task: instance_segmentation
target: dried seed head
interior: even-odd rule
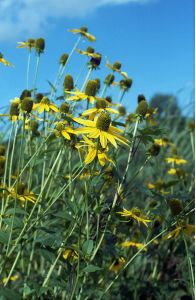
[[[81,31],[86,33],[87,31],[88,33],[88,28],[84,26],[80,27],[80,29]]]
[[[38,54],[39,56],[42,52],[43,54],[43,52],[45,48],[45,40],[42,38],[38,38],[35,42],[35,47],[36,51]]]
[[[89,96],[95,96],[97,91],[97,81],[95,80],[89,80],[86,86],[85,90],[85,94]]]
[[[172,214],[174,216],[176,216],[181,213],[183,209],[182,202],[180,200],[176,199],[170,199],[168,203]]]
[[[109,128],[111,123],[111,118],[109,114],[110,113],[104,112],[102,112],[99,116],[96,123],[96,127],[101,130],[104,131],[108,131]]]
[[[93,47],[89,46],[88,48],[87,46],[86,52],[89,53],[94,53],[95,51]]]
[[[64,66],[66,63],[69,56],[67,53],[65,53],[61,55],[59,62],[61,64]]]
[[[6,151],[6,147],[4,145],[0,145],[0,156],[4,156]]]
[[[154,143],[148,151],[151,156],[157,156],[159,154],[161,147],[157,144],[155,142],[155,145]]]
[[[4,156],[0,156],[0,168],[3,169],[5,165],[6,159],[6,157]]]
[[[29,113],[32,111],[33,105],[33,100],[29,97],[25,97],[21,102],[21,110],[26,112]]]
[[[9,114],[11,116],[19,116],[19,103],[13,102],[12,104],[11,102]]]
[[[96,104],[96,108],[101,109],[105,109],[107,106],[107,104],[105,100],[104,99],[101,99],[97,100]]]
[[[128,79],[124,79],[120,81],[120,87],[126,91],[132,86],[132,79],[130,78],[126,78]]]
[[[127,115],[126,114],[126,108],[123,106],[119,106],[118,110],[120,115],[121,116]]]
[[[112,103],[112,97],[111,96],[107,96],[106,98],[105,96],[106,101],[109,101],[107,102]]]
[[[17,194],[22,195],[23,195],[25,190],[26,186],[24,183],[20,182],[20,184],[19,182],[17,188],[16,186]]]
[[[144,95],[142,94],[138,95],[138,96],[137,100],[138,98],[138,103],[142,101],[146,101],[146,99]]]
[[[93,79],[97,82],[97,92],[98,92],[101,86],[101,82],[99,78],[95,78],[97,79]]]
[[[146,114],[148,109],[148,103],[144,100],[143,100],[139,102],[138,105],[137,109],[137,113],[143,117],[145,117]]]
[[[121,68],[121,63],[120,62],[116,62],[113,64],[113,68],[117,70],[120,70]]]
[[[26,97],[31,97],[31,91],[26,89],[24,90],[23,90],[20,96],[20,100],[22,100]]]
[[[60,112],[63,113],[68,113],[69,111],[69,106],[70,108],[69,104],[65,103],[62,103],[60,107]]]
[[[37,95],[36,93],[36,102],[39,103],[40,103],[44,96],[42,93],[38,93]]]
[[[98,56],[95,57],[97,58],[93,57],[95,58],[92,57],[89,64],[90,68],[95,69],[100,65],[101,61],[101,54],[100,53],[96,53]]]
[[[39,123],[37,121],[33,120],[32,120],[30,124],[30,128],[33,133],[37,132],[39,125]]]
[[[108,74],[110,75],[107,75],[104,81],[105,84],[109,86],[110,85],[113,83],[115,78],[113,74]]]
[[[74,88],[74,84],[73,77],[69,74],[65,76],[64,81],[64,87],[65,91],[70,91]]]

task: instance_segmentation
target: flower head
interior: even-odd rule
[[[75,34],[79,34],[83,37],[87,38],[88,39],[92,42],[96,41],[96,39],[92,34],[88,33],[88,28],[86,27],[80,27],[80,29],[71,29],[67,31],[71,32]]]
[[[33,110],[39,110],[37,111],[41,114],[44,110],[45,111],[49,112],[51,110],[55,112],[59,112],[59,111],[58,107],[54,104],[51,103],[49,99],[45,96],[44,96],[41,101],[40,103],[37,103],[33,105]]]
[[[73,120],[80,124],[85,125],[85,127],[81,128],[77,128],[75,131],[76,134],[88,134],[88,137],[93,139],[95,138],[99,138],[102,148],[106,148],[109,141],[116,149],[117,145],[116,140],[125,145],[128,145],[128,140],[121,136],[122,130],[119,129],[111,125],[111,118],[108,112],[102,112],[101,114],[92,121],[93,120],[86,120],[79,118],[73,118]]]
[[[139,223],[141,223],[145,225],[146,227],[147,225],[147,223],[152,221],[148,218],[148,217],[144,215],[140,209],[136,207],[135,207],[130,210],[126,210],[128,209],[123,208],[123,211],[117,212],[119,214],[123,217],[133,218],[134,219]]]
[[[121,257],[114,259],[112,263],[109,268],[110,271],[117,273],[120,269],[125,263],[126,262],[124,257]]]
[[[1,63],[6,66],[12,66],[12,64],[4,58],[2,53],[0,53],[0,63]]]
[[[29,38],[31,39],[27,39],[29,40],[25,42],[26,41],[22,42],[18,42],[18,44],[17,48],[27,48],[30,52],[35,46],[35,39]]]

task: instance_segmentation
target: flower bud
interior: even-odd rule
[[[36,93],[36,102],[39,103],[40,103],[44,96],[42,93],[38,93],[37,95]]]
[[[62,56],[60,58],[59,63],[63,65],[63,67],[66,63],[68,58],[69,57],[67,53],[66,53],[62,54]]]
[[[101,82],[99,78],[95,78],[97,79],[93,79],[97,82],[97,92],[98,92],[101,86]]]
[[[12,102],[10,106],[10,109],[9,114],[11,117],[15,116],[19,116],[19,103],[13,102]]]
[[[139,102],[138,105],[137,110],[136,110],[138,114],[142,116],[143,117],[145,117],[146,114],[148,109],[148,105],[146,101],[144,100],[143,100]]]
[[[96,127],[101,130],[104,131],[108,131],[109,128],[111,123],[111,119],[110,114],[106,112],[102,112],[99,116],[96,123]]]
[[[96,101],[96,108],[99,109],[105,109],[107,106],[107,104],[105,100],[104,99],[100,99]]]
[[[144,95],[142,94],[138,95],[138,96],[137,100],[138,98],[138,103],[142,101],[146,101],[146,99]]]
[[[64,79],[64,90],[66,91],[70,91],[74,88],[74,84],[73,77],[69,74],[70,75],[66,75]]]
[[[32,111],[33,105],[33,100],[29,97],[25,97],[21,102],[21,110],[26,112],[29,113]]]
[[[105,84],[109,86],[110,85],[113,83],[115,78],[113,74],[108,74],[110,75],[107,75],[104,81]]]
[[[89,53],[94,53],[95,51],[93,47],[89,46],[88,48],[87,46],[86,52]]]
[[[36,51],[38,54],[39,56],[42,52],[43,54],[43,52],[45,48],[45,40],[42,38],[38,38],[35,42],[35,47]]]
[[[92,57],[89,64],[90,68],[95,69],[100,65],[101,61],[101,54],[99,53],[95,53],[99,56],[93,57]]]
[[[63,113],[68,113],[69,111],[69,106],[70,108],[69,104],[65,103],[62,103],[60,107],[60,112]]]
[[[85,33],[88,32],[88,28],[84,26],[82,26],[81,28],[80,26],[80,31],[85,32]]]
[[[182,212],[183,208],[181,201],[177,199],[170,199],[168,203],[172,214],[174,216],[176,216]]]
[[[161,147],[157,144],[155,142],[155,145],[154,143],[148,151],[151,156],[157,156],[159,154]]]
[[[120,70],[121,68],[121,63],[120,62],[116,62],[113,64],[113,68],[117,70]]]
[[[31,91],[26,89],[24,90],[23,90],[20,96],[20,100],[22,100],[26,97],[31,97]]]
[[[122,116],[126,115],[126,108],[123,106],[119,106],[118,109],[119,115]]]
[[[85,94],[89,96],[95,96],[97,91],[97,81],[95,80],[89,80],[86,86],[85,90]]]

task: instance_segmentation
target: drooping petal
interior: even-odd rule
[[[62,130],[61,133],[63,137],[69,140],[71,139],[70,136],[66,131],[67,130]]]
[[[89,164],[94,160],[96,156],[96,151],[97,153],[96,149],[94,149],[90,147],[88,148],[90,149],[85,159],[85,163],[88,164]]]

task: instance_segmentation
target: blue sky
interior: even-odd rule
[[[35,38],[42,36],[46,41],[46,51],[41,57],[40,68],[38,78],[38,90],[45,92],[49,90],[47,80],[54,81],[60,55],[65,52],[69,53],[76,40],[76,36],[66,31],[70,28],[78,28],[83,25],[88,27],[90,32],[96,36],[97,40],[93,45],[98,52],[102,53],[103,57],[100,70],[93,73],[92,78],[99,77],[104,78],[108,73],[108,69],[105,68],[106,56],[111,62],[122,61],[122,70],[127,72],[133,80],[133,86],[125,98],[124,103],[129,111],[134,111],[137,101],[137,95],[143,93],[149,100],[156,92],[178,94],[181,106],[185,106],[190,100],[194,85],[194,0],[100,0],[95,3],[89,0],[48,0],[46,8],[44,0],[3,0],[0,4],[0,50],[8,60],[14,64],[14,68],[10,68],[0,65],[0,102],[2,106],[8,104],[9,100],[20,95],[21,91],[26,87],[26,75],[27,53],[26,49],[16,49],[16,41],[24,41],[30,37]],[[67,66],[66,73],[72,73],[75,78],[84,62],[84,58],[75,53]],[[114,87],[107,92],[116,99],[117,92]],[[32,80],[36,61],[32,58],[31,71]],[[89,46],[89,42],[80,43],[80,48],[84,49]]]

